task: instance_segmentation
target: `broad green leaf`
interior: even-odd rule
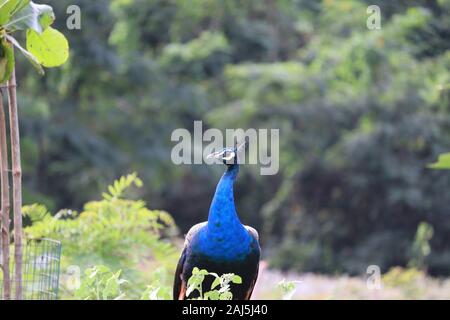
[[[32,29],[28,29],[26,36],[27,49],[32,55],[36,57],[40,64],[41,64],[45,67],[56,67],[61,65],[67,61],[69,54],[69,47],[68,42],[64,35],[51,27],[49,27],[40,34]]]
[[[211,290],[215,288],[220,284],[221,280],[220,276],[219,278],[218,276],[213,282],[211,286]]]
[[[9,80],[13,70],[15,61],[14,56],[14,52],[13,47],[6,39],[2,39],[0,45],[0,83],[3,83]]]
[[[11,17],[16,13],[29,4],[30,0],[0,0],[0,26],[3,26],[10,21]]]
[[[232,279],[232,282],[236,284],[240,284],[242,283],[242,279],[241,277],[237,275],[233,275],[231,281]]]
[[[194,272],[195,268],[192,272],[192,274],[190,278],[189,278],[187,283],[188,285],[188,286],[192,284],[197,281],[197,276]]]
[[[220,295],[219,291],[215,290],[205,293],[204,297],[205,299],[214,300],[219,300],[220,296]]]
[[[6,38],[17,48],[21,51],[21,52],[28,60],[37,70],[39,74],[43,75],[45,73],[40,63],[35,56],[23,48],[12,36],[6,35]]]
[[[450,151],[449,153],[445,153],[440,155],[437,162],[431,164],[427,166],[428,168],[435,169],[450,169]]]
[[[232,293],[228,291],[223,293],[220,296],[219,300],[232,300],[233,295],[232,294]]]
[[[24,7],[13,15],[8,23],[4,26],[7,30],[11,31],[32,29],[39,33],[41,33],[47,29],[51,25],[55,19],[54,13],[52,7],[45,5],[36,4],[32,2],[28,2],[30,3]]]
[[[93,268],[102,274],[110,272],[110,270],[107,266],[103,265],[98,265]],[[121,272],[121,270],[118,271]]]
[[[117,275],[115,274],[106,281],[106,284],[102,293],[103,297],[103,299],[107,300],[109,296],[110,297],[117,296],[119,293],[119,284],[117,280]]]

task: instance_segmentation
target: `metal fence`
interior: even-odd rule
[[[28,300],[55,300],[58,296],[60,268],[61,248],[61,242],[50,239],[40,239],[38,240],[28,240],[23,250],[22,273],[22,283],[23,299]],[[14,255],[12,251],[10,257],[11,261],[10,265],[11,285],[11,297],[14,298],[17,286],[17,282],[14,278]],[[3,300],[3,272],[0,272],[0,296]],[[0,251],[0,264],[3,261]]]

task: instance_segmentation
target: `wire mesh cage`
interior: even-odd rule
[[[28,240],[23,250],[22,267],[22,298],[26,300],[56,300],[58,296],[60,271],[61,243],[58,241],[50,239],[40,239],[36,240]],[[11,259],[10,263],[11,291],[10,295],[13,299],[19,284],[14,277],[14,255],[12,251],[10,257]],[[0,298],[5,299],[3,290],[4,286],[3,272],[0,272]],[[0,252],[0,264],[4,263]],[[10,251],[12,250],[13,244]]]

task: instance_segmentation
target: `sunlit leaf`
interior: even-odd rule
[[[236,284],[240,284],[242,283],[242,279],[241,277],[237,275],[233,275],[231,281],[232,279],[232,282]]]
[[[213,300],[218,300],[220,299],[220,295],[219,291],[215,290],[208,292],[204,295],[206,299]]]
[[[68,42],[64,35],[58,31],[50,27],[49,27],[40,34],[32,29],[27,30],[27,50],[36,57],[40,64],[41,64],[45,67],[56,67],[61,65],[67,61],[69,54],[69,47]]]
[[[450,169],[450,153],[444,153],[439,156],[438,161],[427,166],[428,168],[435,169]]]
[[[13,15],[29,4],[30,0],[0,0],[0,25],[3,26],[7,23],[9,22]]]
[[[31,29],[41,34],[48,27],[52,24],[55,19],[55,16],[52,7],[45,5],[37,4],[30,2],[25,6],[21,8],[23,9],[17,11],[11,18],[9,22],[4,25],[5,29],[12,31],[20,30],[24,30]]]
[[[229,291],[222,293],[220,296],[219,300],[231,300],[233,296],[233,294]]]
[[[213,282],[211,286],[211,289],[213,289],[217,287],[220,283],[221,282],[221,278],[219,277],[217,278],[213,281]]]

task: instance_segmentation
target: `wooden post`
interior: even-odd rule
[[[22,176],[20,156],[20,140],[18,114],[16,92],[16,84],[15,67],[8,83],[8,101],[9,107],[10,127],[11,149],[12,172],[13,184],[13,200],[14,222],[14,258],[15,274],[14,278],[15,286],[15,300],[21,300],[23,296],[22,293],[22,211],[22,195],[21,176]]]
[[[6,131],[6,120],[3,102],[3,94],[0,88],[0,149],[1,169],[0,173],[1,177],[1,238],[2,247],[1,249],[2,259],[3,281],[3,300],[11,300],[10,268],[10,238],[9,234],[10,220],[9,216],[10,212],[9,185],[8,154]]]

